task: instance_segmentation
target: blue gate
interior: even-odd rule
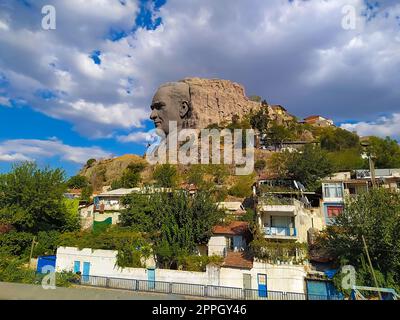
[[[50,255],[52,256],[39,256],[38,258],[37,267],[36,271],[39,273],[45,273],[43,269],[44,267],[49,266],[53,267],[55,270],[56,264],[56,256],[54,255]]]
[[[83,273],[82,271],[83,275],[83,281],[87,282],[89,281],[90,271],[90,262],[84,262],[83,265]]]
[[[155,287],[155,269],[153,268],[149,268],[148,270],[147,268],[148,278],[148,288],[150,289],[154,289]]]
[[[267,275],[265,274],[258,274],[257,277],[258,287],[258,291],[259,297],[267,297]]]

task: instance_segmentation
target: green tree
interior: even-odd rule
[[[228,176],[229,174],[229,170],[227,166],[228,165],[220,164],[209,164],[207,172],[213,176],[213,182],[218,185],[222,185]]]
[[[93,194],[93,187],[89,184],[81,190],[81,200],[87,201],[89,202]]]
[[[360,140],[358,135],[356,134],[340,128],[331,127],[327,127],[322,129],[320,136],[321,148],[330,151],[339,151],[347,149],[360,149]]]
[[[145,258],[150,256],[152,251],[149,241],[143,234],[129,228],[124,228],[113,226],[101,232],[92,232],[88,231],[78,232],[69,232],[61,234],[58,241],[60,246],[69,246],[81,248],[86,248],[110,250],[118,250],[117,263],[119,267],[143,267],[141,259],[143,257]]]
[[[252,187],[254,183],[254,175],[249,175],[247,176],[238,176],[236,182],[228,191],[229,195],[242,198],[251,196],[252,192]]]
[[[261,108],[256,112],[255,113],[251,112],[250,115],[250,124],[253,129],[257,129],[261,134],[263,134],[267,133],[270,120],[268,112],[268,108],[265,106]]]
[[[67,187],[71,189],[81,189],[87,186],[89,183],[88,179],[84,176],[78,175],[74,176],[72,176],[67,182]]]
[[[120,179],[113,181],[111,187],[112,189],[125,188],[132,188],[137,187],[141,180],[141,173],[144,169],[145,168],[145,164],[140,162],[140,163],[130,163],[124,171]]]
[[[400,147],[396,140],[394,140],[389,137],[387,137],[384,139],[376,137],[370,137],[368,141],[370,146],[367,148],[367,152],[374,156],[375,160],[375,166],[378,168],[400,168]]]
[[[371,286],[375,286],[372,276],[365,262],[366,258],[362,239],[363,235],[367,244],[373,267],[379,274],[378,281],[378,285],[383,287],[400,288],[400,194],[381,188],[375,188],[366,193],[360,194],[355,200],[349,201],[345,207],[343,212],[336,218],[333,226],[328,226],[326,230],[319,239],[319,244],[324,249],[339,262],[343,265],[348,264],[352,265],[356,268],[358,285]]]
[[[11,172],[0,176],[0,222],[12,224],[19,231],[23,231],[35,233],[40,231],[57,230],[67,230],[76,228],[79,223],[78,213],[72,217],[67,208],[63,194],[66,192],[65,175],[63,170],[46,168],[41,169],[34,163],[28,162],[13,166]]]
[[[176,167],[170,164],[161,164],[163,165],[158,165],[155,169],[153,175],[154,180],[156,181],[156,185],[159,187],[172,188],[176,186],[178,180],[177,171]]]
[[[87,159],[86,165],[87,167],[91,167],[96,161],[96,159],[92,158],[88,160]]]
[[[219,222],[223,215],[208,192],[199,191],[192,197],[185,192],[181,191],[177,191],[170,193],[130,194],[123,199],[126,208],[121,214],[121,219],[122,225],[132,227],[139,231],[149,234],[153,243],[158,262],[161,266],[169,268],[176,268],[179,260],[184,256],[195,254],[196,244],[202,243],[206,243],[211,235],[212,227]],[[141,205],[142,210],[138,209],[138,203]]]
[[[361,158],[360,148],[355,148],[353,149],[346,149],[339,151],[331,152],[327,153],[329,158],[333,164],[335,171],[352,170],[361,169],[366,168],[366,164],[365,160]]]
[[[194,184],[198,187],[202,186],[205,182],[204,179],[205,169],[203,165],[199,164],[195,165],[191,165],[187,176],[187,182],[190,184]]]
[[[281,157],[283,162],[285,163],[285,169],[287,177],[299,181],[305,185],[308,190],[315,191],[320,185],[320,180],[330,175],[334,172],[334,166],[332,162],[329,158],[327,152],[321,149],[320,147],[309,144],[304,147],[301,152],[291,153],[282,153]]]
[[[268,130],[267,139],[268,143],[276,147],[280,147],[281,146],[283,142],[291,140],[293,138],[293,134],[291,130],[285,126],[281,125],[279,125],[274,122],[270,127]]]
[[[254,167],[257,172],[260,172],[266,168],[266,161],[264,159],[260,159],[255,162]]]

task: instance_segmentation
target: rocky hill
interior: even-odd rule
[[[195,78],[187,78],[180,81],[189,84],[194,119],[197,124],[198,128],[205,128],[211,124],[219,124],[232,121],[232,116],[238,116],[240,119],[252,110],[256,111],[261,107],[261,103],[255,102],[250,100],[246,97],[244,87],[237,83],[227,80]]]
[[[267,105],[257,101],[253,101],[247,97],[243,86],[237,83],[228,80],[195,78],[186,78],[179,81],[189,84],[194,119],[199,129],[207,127],[214,124],[223,125],[232,122],[234,117],[238,120],[242,119],[252,111],[256,112],[261,108],[267,108],[270,119],[279,125],[285,125],[296,122],[296,118],[287,111],[283,106],[277,105]],[[119,179],[122,175],[124,170],[132,163],[142,162],[147,163],[141,156],[129,154],[111,159],[92,161],[83,167],[79,174],[88,178],[95,191],[101,191],[104,186],[109,186],[115,180]],[[147,165],[146,168],[142,173],[142,181],[146,183],[151,181],[153,167]],[[299,140],[310,141],[314,139],[313,135],[310,131],[304,130],[299,136]],[[261,154],[263,150],[257,150],[256,155],[256,159],[266,159],[269,154]]]
[[[88,178],[95,191],[101,191],[103,186],[110,186],[113,181],[120,178],[124,170],[132,163],[147,163],[143,157],[137,155],[131,154],[127,154],[122,156],[110,159],[99,160],[85,165],[78,174]],[[142,173],[145,175],[146,171]]]

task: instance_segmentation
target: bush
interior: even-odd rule
[[[266,161],[262,159],[255,161],[254,167],[256,171],[261,171],[265,169],[266,165]]]
[[[244,197],[248,197],[252,195],[252,187],[254,182],[254,178],[251,174],[250,176],[240,176],[237,178],[237,182],[229,189],[228,193],[232,196],[244,198]]]
[[[91,167],[96,161],[97,160],[92,158],[88,160],[87,161],[86,166],[89,167]]]
[[[86,177],[85,176],[77,175],[72,177],[67,181],[67,187],[71,189],[81,189],[87,186],[89,183]]]
[[[30,233],[24,232],[11,231],[7,233],[0,235],[0,254],[12,256],[17,256],[23,258],[29,257],[30,249],[34,235]]]
[[[261,236],[257,236],[250,244],[250,251],[254,256],[256,258],[262,261],[271,263],[275,264],[279,261],[282,262],[290,262],[296,264],[305,262],[308,258],[308,248],[307,244],[303,243],[291,242],[277,242],[271,241],[266,239]]]
[[[158,166],[157,166],[153,174],[153,177],[156,181],[156,185],[159,187],[172,188],[176,186],[177,184],[178,177],[177,175],[177,171],[176,167],[169,164],[163,164]]]
[[[121,228],[114,226],[112,226],[102,232],[96,232],[86,231],[65,233],[60,236],[60,246],[66,246],[77,247],[81,249],[86,248],[109,250],[118,250],[117,261],[119,267],[143,267],[141,260],[142,257],[146,258],[150,256],[151,252],[151,246],[141,233],[132,230],[128,228]]]
[[[188,256],[183,256],[178,258],[178,269],[181,269],[186,271],[190,271],[205,272],[206,270],[206,266],[211,263],[218,265],[222,265],[223,261],[223,258],[219,256],[202,256],[190,255]]]

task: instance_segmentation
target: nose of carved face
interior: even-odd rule
[[[157,110],[154,109],[151,114],[150,117],[151,121],[152,119],[154,123],[156,128],[157,128],[161,127],[162,121],[162,119],[160,118],[158,113]]]

